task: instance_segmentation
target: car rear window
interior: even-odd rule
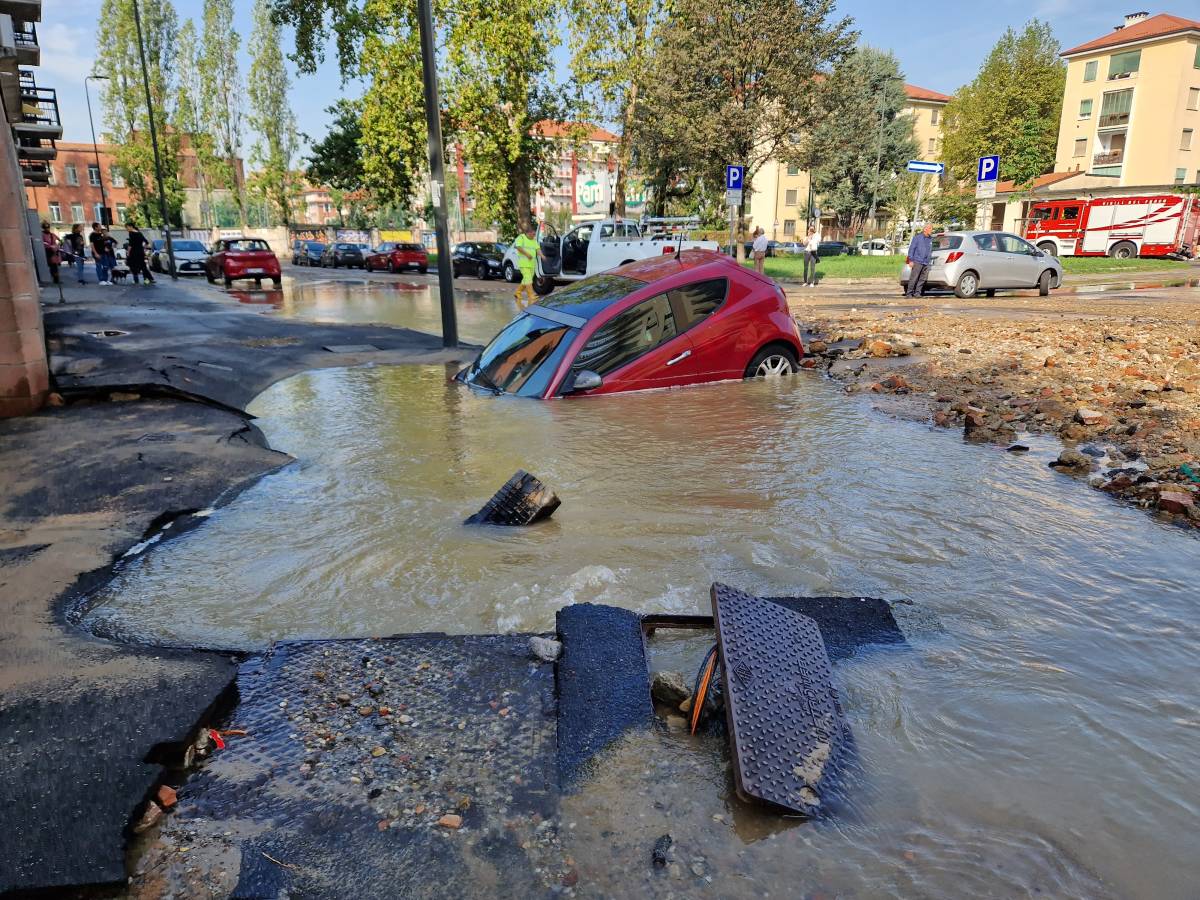
[[[944,234],[935,236],[932,241],[932,250],[936,251],[943,250],[954,250],[959,248],[962,243],[962,235],[946,235]]]
[[[616,301],[645,286],[644,282],[617,275],[601,274],[584,279],[554,293],[539,301],[538,305],[561,310],[585,319],[590,319]]]
[[[227,242],[227,247],[229,251],[236,252],[269,252],[269,246],[264,240],[258,239],[244,239],[240,240],[231,240]]]
[[[578,354],[572,366],[573,371],[591,370],[602,376],[634,360],[677,335],[678,331],[673,311],[667,296],[663,294],[644,301],[617,315],[595,332]]]
[[[408,252],[421,252],[424,248],[418,244],[404,244],[400,246],[401,250]]]

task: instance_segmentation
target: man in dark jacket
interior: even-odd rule
[[[135,285],[137,284],[140,276],[144,276],[146,284],[153,284],[155,280],[147,267],[147,253],[148,241],[133,221],[125,223],[128,231],[127,258],[127,264],[133,277]]]
[[[927,223],[921,231],[913,236],[907,255],[907,261],[910,266],[910,273],[904,297],[918,297],[922,295],[932,260],[932,225]]]

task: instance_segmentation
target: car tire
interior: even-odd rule
[[[228,288],[233,285],[233,279],[228,276],[223,277],[224,286]]]
[[[1053,273],[1049,270],[1045,270],[1038,279],[1038,287],[1039,295],[1044,297],[1049,295],[1053,281]]]
[[[757,352],[744,372],[744,378],[759,378],[778,377],[794,374],[798,371],[798,363],[794,349],[775,344],[763,348]]]
[[[1116,259],[1129,259],[1136,258],[1138,254],[1136,245],[1128,241],[1121,241],[1114,245],[1108,252],[1108,257]]]
[[[397,274],[397,269],[394,260],[389,260],[387,267],[387,271],[391,274]]]
[[[275,288],[281,288],[281,277],[273,277],[272,281]]]
[[[1056,243],[1052,241],[1045,241],[1037,245],[1037,249],[1053,257],[1058,257],[1058,247]]]
[[[417,270],[420,274],[426,274],[427,272],[427,267],[423,266],[419,266]]]
[[[503,268],[503,278],[508,284],[516,283],[516,267],[510,262],[505,262]]]
[[[955,293],[957,297],[964,299],[969,299],[974,297],[978,293],[979,287],[979,281],[977,273],[971,270],[967,270],[961,274],[955,286]]]
[[[482,262],[477,265],[476,277],[480,280],[484,281],[489,280],[489,270],[486,262]]]
[[[339,263],[338,259],[335,255],[332,260],[332,268],[336,269],[339,267]]]
[[[995,289],[986,289],[984,292],[985,297],[990,298],[994,298],[996,293]]]
[[[205,272],[205,276],[208,283],[212,284],[216,284],[216,278],[206,267]]]
[[[547,296],[554,290],[554,280],[550,278],[535,276],[532,283],[533,291],[539,296]]]
[[[460,275],[458,268],[452,264],[451,268],[452,272],[452,278],[457,279]]]

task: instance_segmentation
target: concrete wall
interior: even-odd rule
[[[26,224],[26,199],[10,130],[4,126],[0,131],[0,416],[24,415],[42,406],[49,389],[49,379],[40,303],[40,293],[35,278],[32,251]]]

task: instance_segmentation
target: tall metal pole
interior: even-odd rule
[[[102,213],[100,219],[100,225],[107,226],[112,224],[110,215],[110,221],[104,222],[104,211],[108,210],[106,194],[103,182],[102,166],[99,155],[95,129],[87,81],[92,80],[109,80],[108,76],[100,75],[89,75],[84,78],[85,95],[86,99],[95,158],[98,171],[99,183],[102,201]]]
[[[436,65],[435,40],[430,0],[417,0],[423,68],[424,100],[427,125],[431,186],[438,255],[438,276],[444,346],[449,348],[458,346],[458,338],[449,239],[442,137],[440,123],[440,101]]]
[[[138,4],[138,0],[134,0],[132,5],[137,33],[140,59],[149,119],[149,125],[157,180],[164,237],[168,258],[170,277],[176,281],[178,277],[170,231],[170,227],[163,175],[154,119],[154,112]]]

